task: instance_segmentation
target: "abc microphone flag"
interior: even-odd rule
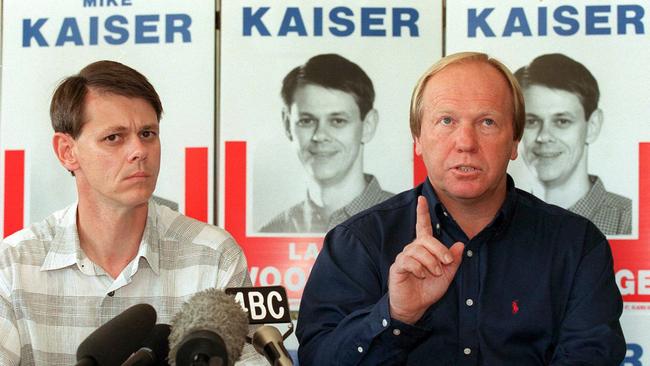
[[[289,329],[283,336],[276,327],[265,325],[260,326],[256,330],[251,338],[247,337],[247,341],[252,344],[256,351],[263,356],[274,366],[289,366],[293,365],[292,360],[282,342],[293,332],[293,325],[291,321],[286,290],[281,286],[270,286],[266,287],[249,287],[229,288],[225,290],[226,294],[234,296],[236,301],[240,304],[248,315],[249,323],[254,324],[279,323],[289,323]]]

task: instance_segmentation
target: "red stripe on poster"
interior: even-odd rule
[[[323,237],[251,237],[246,235],[246,187],[247,175],[246,142],[238,141],[226,141],[225,146],[225,177],[224,181],[225,207],[225,228],[235,239],[242,248],[246,256],[254,286],[281,285],[285,287],[292,306],[296,306],[302,295],[303,288],[323,242]]]
[[[4,203],[4,218],[3,233],[4,237],[8,236],[17,231],[23,228],[24,204],[24,170],[25,154],[24,150],[5,150]]]
[[[246,169],[247,165],[246,152],[246,142],[242,141],[228,141],[225,145],[225,228],[235,239],[242,247],[246,241]]]
[[[207,223],[208,203],[208,151],[207,147],[194,147],[185,149],[185,214],[188,216]]]
[[[414,144],[413,157],[413,185],[416,186],[423,182],[427,176],[426,168],[421,157],[416,154],[415,150],[415,146]]]
[[[639,211],[638,240],[609,240],[614,258],[614,268],[618,285],[625,302],[650,302],[650,183],[650,143],[639,143]]]

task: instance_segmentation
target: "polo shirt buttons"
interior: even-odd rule
[[[357,349],[357,350],[359,353],[363,353],[364,349],[363,351],[363,347],[359,346]]]
[[[464,348],[463,353],[466,355],[470,355],[471,353],[471,349],[469,348]]]
[[[471,250],[467,250],[466,255],[471,258],[473,255],[473,251]]]
[[[386,319],[382,319],[382,325],[384,328],[388,326],[388,321]]]
[[[115,291],[112,291],[108,293],[109,298],[110,297],[113,297],[115,295]]]
[[[466,305],[470,307],[473,306],[474,303],[472,299],[467,299],[466,301]]]
[[[395,328],[396,329],[393,329],[392,333],[394,334],[392,335],[399,336],[401,333],[400,329]]]

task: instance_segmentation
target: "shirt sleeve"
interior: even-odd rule
[[[623,306],[622,299],[614,278],[612,253],[608,243],[601,234],[597,232],[596,245],[586,250],[577,269],[564,318],[562,322],[557,345],[551,364],[556,366],[563,365],[620,365],[625,356],[626,346],[622,330],[619,321]]]
[[[248,287],[252,285],[248,271],[246,258],[241,248],[232,238],[229,238],[222,243],[223,248],[223,252],[219,260],[218,269],[220,276],[218,280],[217,288],[242,287]]]
[[[9,299],[9,292],[4,278],[0,278],[0,336],[0,365],[15,366],[20,365],[20,350],[21,344],[14,310]]]
[[[413,326],[391,319],[389,312],[389,300],[387,292],[387,278],[383,278],[379,268],[380,254],[377,249],[378,245],[370,246],[344,226],[339,226],[328,233],[321,252],[313,268],[303,294],[296,333],[300,344],[298,352],[300,363],[308,365],[396,365],[405,364],[410,351],[429,335],[430,330],[422,327],[417,324]]]

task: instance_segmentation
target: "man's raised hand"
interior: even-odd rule
[[[438,301],[446,292],[461,262],[464,246],[462,242],[457,242],[449,249],[437,239],[433,235],[427,199],[423,196],[418,197],[416,220],[416,238],[402,250],[390,268],[389,275],[389,297],[391,317],[409,324],[413,324],[422,317],[427,308]]]

